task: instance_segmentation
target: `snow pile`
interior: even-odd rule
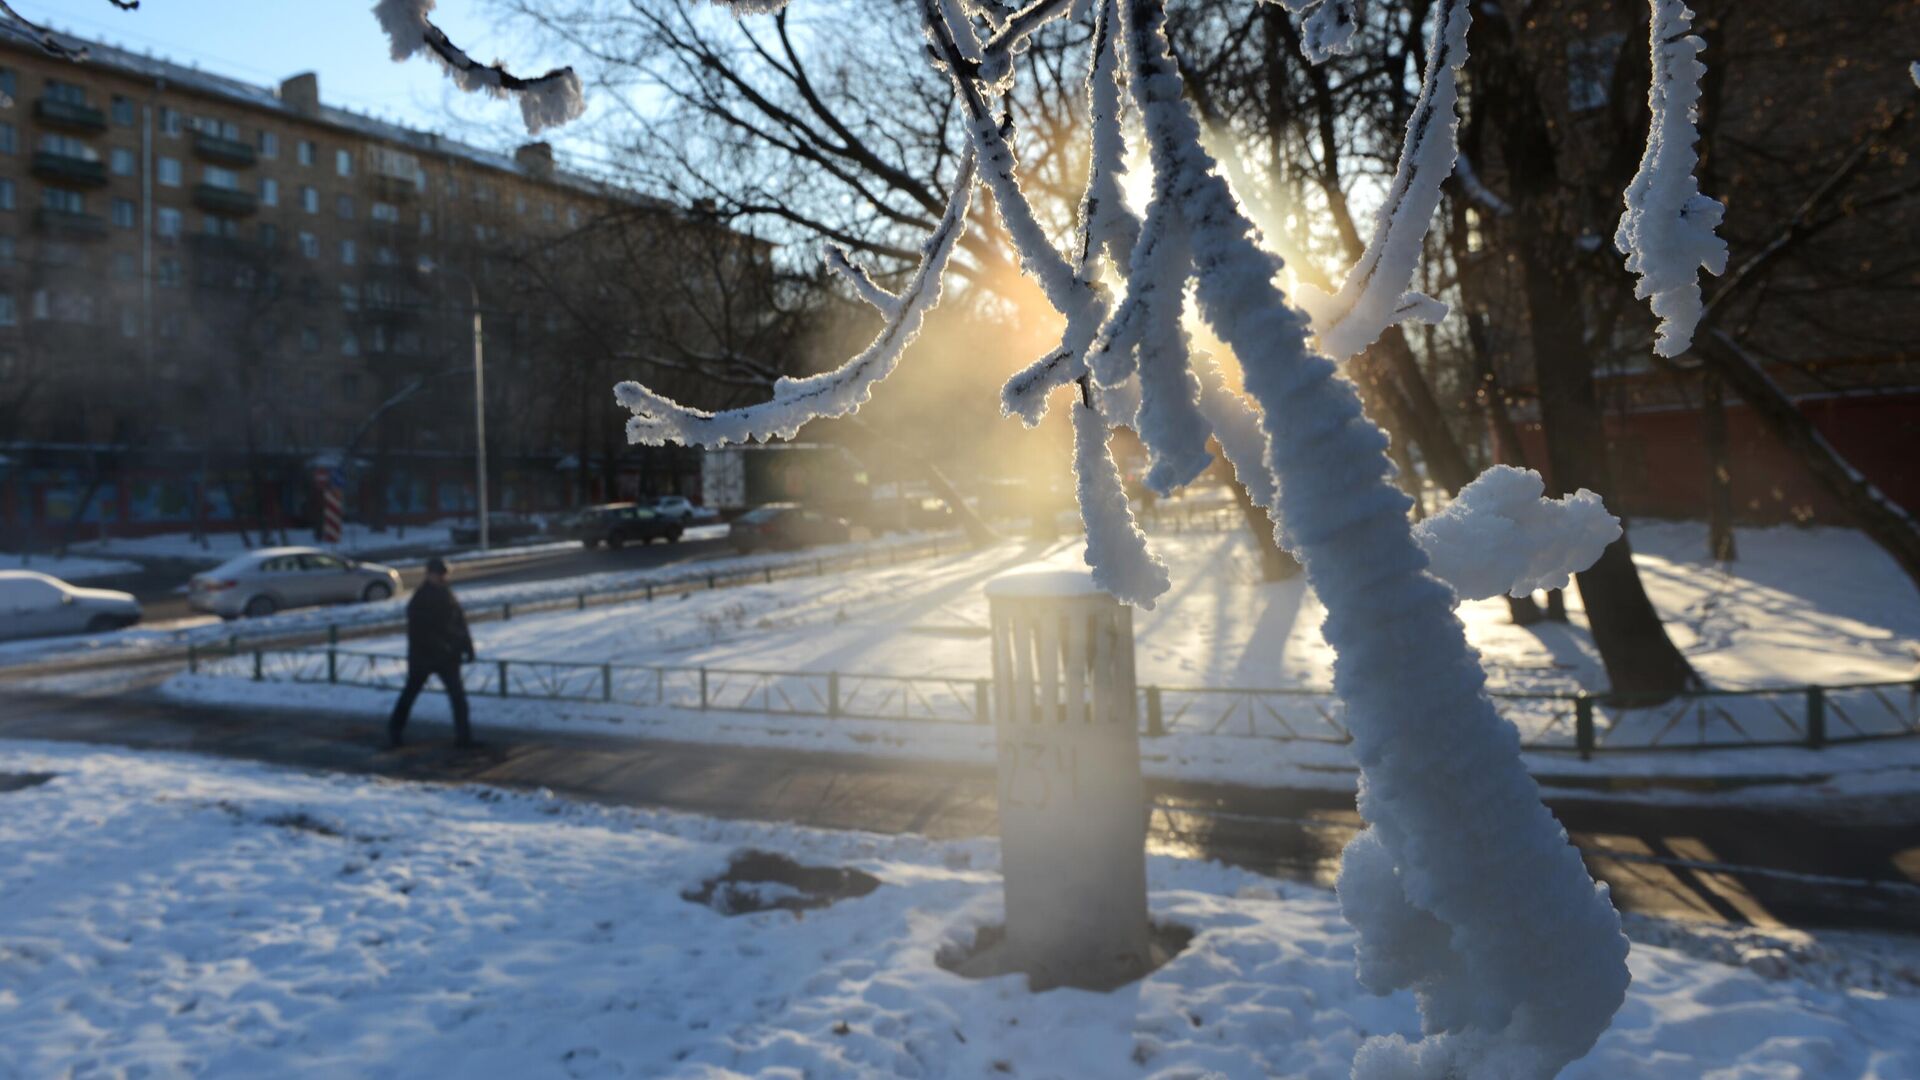
[[[556,69],[536,78],[522,79],[508,72],[501,63],[485,66],[472,59],[429,20],[437,0],[377,0],[372,10],[390,42],[391,59],[401,63],[422,52],[434,57],[460,89],[503,98],[511,94],[517,98],[526,128],[531,135],[566,123],[585,113],[585,100],[581,81],[571,67]]]
[[[1704,308],[1697,273],[1702,268],[1718,276],[1726,270],[1728,247],[1714,232],[1724,218],[1724,205],[1700,193],[1694,174],[1697,111],[1705,68],[1698,58],[1706,43],[1690,32],[1693,13],[1682,0],[1651,0],[1651,83],[1648,96],[1652,122],[1639,168],[1625,194],[1625,208],[1613,241],[1626,257],[1626,269],[1640,275],[1635,296],[1650,300],[1653,313],[1660,318],[1655,351],[1670,358],[1686,352]]]
[[[938,968],[935,953],[1003,918],[996,846],[985,840],[938,842],[626,810],[480,787],[418,786],[158,753],[0,742],[0,773],[54,774],[46,782],[0,793],[1,984],[0,1075],[148,1072],[213,1078],[301,1075],[528,1077],[910,1076],[938,1080],[992,1076],[1289,1078],[1343,1080],[1366,1033],[1416,1038],[1421,1022],[1411,994],[1372,997],[1354,981],[1355,940],[1328,893],[1209,863],[1157,857],[1148,863],[1152,915],[1197,931],[1187,949],[1145,980],[1114,994],[1030,993],[1019,976],[969,981]],[[1920,999],[1779,979],[1648,945],[1633,950],[1634,989],[1619,1025],[1561,1080],[1696,1080],[1708,1076],[1920,1076]],[[813,866],[851,866],[881,879],[878,890],[813,911],[727,915],[681,898],[749,847]]]
[[[1415,527],[1415,536],[1429,558],[1431,572],[1452,586],[1462,600],[1477,600],[1508,593],[1520,597],[1536,590],[1566,587],[1570,576],[1591,566],[1622,532],[1618,520],[1608,513],[1599,496],[1584,488],[1559,500],[1544,498],[1544,481],[1536,471],[1496,465],[1465,487],[1445,510]]]

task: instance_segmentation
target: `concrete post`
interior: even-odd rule
[[[986,586],[991,610],[999,805],[1008,956],[1038,985],[1112,986],[1140,976],[1151,963],[1144,852],[1147,818],[1140,767],[1131,610],[1096,588],[1085,571],[1029,570],[1001,576]]]

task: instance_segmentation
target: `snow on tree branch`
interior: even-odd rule
[[[571,67],[558,68],[532,79],[515,76],[500,63],[484,66],[460,49],[428,18],[437,0],[377,0],[373,12],[390,39],[392,60],[400,63],[423,51],[434,57],[462,90],[489,94],[498,97],[513,96],[517,99],[529,134],[567,123],[584,113],[585,104],[581,81]]]
[[[893,310],[872,344],[835,370],[802,378],[783,377],[775,381],[771,401],[714,414],[682,405],[629,380],[615,386],[616,400],[635,414],[627,423],[628,442],[650,445],[672,442],[710,447],[793,435],[810,420],[854,413],[870,396],[872,387],[893,371],[904,349],[918,333],[927,312],[939,301],[943,271],[964,228],[975,177],[975,158],[968,151],[940,221],[921,249],[921,258],[905,288],[893,301]]]
[[[1073,458],[1076,477],[1076,496],[1088,534],[1085,558],[1096,586],[1123,600],[1151,610],[1157,597],[1171,586],[1170,574],[1164,563],[1149,551],[1135,521],[1108,445],[1109,425],[1098,409],[1081,399],[1070,406],[1074,440]]]
[[[1441,186],[1454,169],[1457,153],[1457,74],[1467,58],[1466,36],[1471,19],[1471,0],[1449,0],[1441,10],[1428,51],[1421,90],[1413,108],[1395,175],[1365,250],[1348,273],[1338,293],[1330,298],[1310,287],[1300,289],[1302,304],[1314,313],[1321,350],[1338,361],[1358,354],[1411,312],[1429,322],[1438,302],[1409,291],[1440,196]]]
[[[1124,0],[1120,7],[1131,93],[1146,130],[1157,188],[1169,176],[1190,232],[1200,314],[1235,353],[1259,416],[1287,545],[1299,555],[1328,614],[1324,632],[1337,654],[1336,678],[1363,777],[1360,810],[1371,826],[1347,848],[1340,884],[1343,909],[1360,934],[1359,977],[1371,990],[1416,990],[1429,1036],[1411,1045],[1397,1037],[1370,1039],[1355,1059],[1354,1080],[1472,1077],[1548,1078],[1590,1048],[1624,999],[1626,942],[1604,888],[1594,884],[1519,760],[1516,734],[1482,694],[1485,677],[1453,613],[1454,591],[1432,576],[1407,520],[1408,499],[1391,483],[1385,434],[1364,416],[1355,387],[1307,346],[1308,322],[1273,284],[1274,269],[1204,148],[1163,33],[1165,12],[1157,0]],[[1386,293],[1397,310],[1404,287]]]
[[[1704,310],[1697,272],[1703,268],[1717,276],[1725,271],[1729,249],[1715,231],[1724,216],[1724,205],[1700,193],[1694,173],[1697,112],[1705,66],[1698,57],[1706,44],[1691,32],[1693,13],[1682,0],[1651,0],[1650,38],[1652,74],[1648,97],[1652,122],[1639,168],[1625,194],[1625,209],[1615,234],[1615,246],[1626,255],[1626,269],[1641,275],[1634,295],[1651,301],[1651,310],[1660,319],[1654,351],[1667,358],[1685,353]]]
[[[1357,29],[1356,0],[1263,0],[1269,3],[1279,3],[1296,16],[1306,13],[1301,23],[1301,47],[1303,55],[1313,64],[1321,64],[1334,55],[1350,55],[1353,51],[1352,41]]]
[[[1505,593],[1523,597],[1534,590],[1564,588],[1572,574],[1592,566],[1622,531],[1619,521],[1606,510],[1599,496],[1584,488],[1561,499],[1544,498],[1544,481],[1538,472],[1501,465],[1493,467],[1463,488],[1447,508],[1415,527],[1415,537],[1430,559],[1430,572],[1452,586],[1462,600],[1484,599]]]
[[[848,251],[839,244],[827,243],[823,248],[823,259],[830,270],[847,280],[862,300],[877,309],[884,318],[891,320],[899,314],[900,297],[877,284],[865,267],[853,261]]]

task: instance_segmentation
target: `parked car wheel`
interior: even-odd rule
[[[120,620],[107,615],[96,615],[89,620],[86,627],[86,632],[93,634],[108,632],[118,628],[121,624]]]
[[[369,603],[379,602],[389,599],[392,594],[392,590],[387,584],[376,582],[368,585],[362,594],[362,601]]]
[[[666,537],[666,542],[671,543],[679,543],[682,537],[684,529],[676,529],[671,534]]]
[[[272,615],[276,612],[278,607],[277,602],[269,595],[257,595],[249,599],[244,608],[245,615],[250,618],[260,618]]]
[[[624,544],[624,539],[616,535],[607,537],[607,545],[610,550],[620,550]]]
[[[599,547],[600,541],[596,538],[587,538],[582,540],[583,548],[587,550],[592,550]]]

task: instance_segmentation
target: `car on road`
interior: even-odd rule
[[[717,512],[695,505],[685,496],[671,495],[655,498],[646,508],[661,516],[685,525],[717,521],[719,517]]]
[[[588,507],[575,515],[570,531],[571,535],[589,549],[603,545],[616,550],[629,543],[648,543],[656,539],[671,543],[679,540],[685,528],[684,523],[661,515],[649,508],[628,502]]]
[[[851,538],[851,528],[845,520],[789,503],[769,503],[751,510],[731,524],[729,534],[734,550],[745,553],[763,549],[786,550],[819,544],[845,542]]]
[[[234,558],[213,569],[193,576],[188,583],[189,608],[227,618],[267,616],[284,609],[334,603],[375,602],[392,598],[400,589],[400,575],[394,568],[354,560],[313,547],[276,547],[256,550]]]
[[[47,574],[24,570],[0,571],[0,639],[36,637],[63,634],[108,632],[138,623],[142,613],[136,598],[122,591],[77,587]]]
[[[495,512],[487,515],[489,544],[513,543],[541,535],[541,526],[532,518],[508,512]],[[471,544],[480,542],[477,520],[466,520],[453,525],[450,530],[450,541],[460,544]]]

